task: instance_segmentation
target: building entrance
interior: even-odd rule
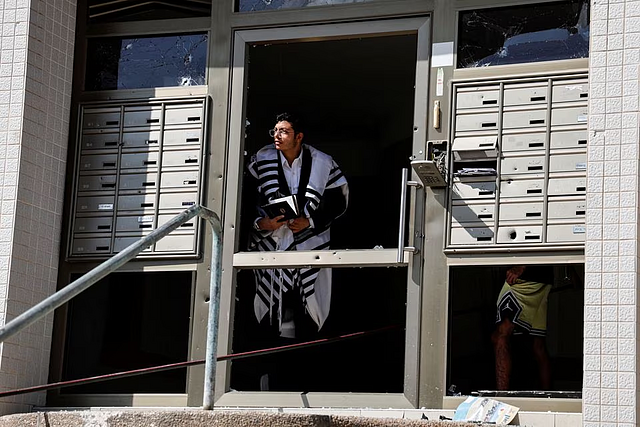
[[[412,152],[417,38],[415,34],[312,42],[254,45],[248,48],[245,154],[244,167],[251,161],[250,157],[262,147],[273,142],[267,131],[274,127],[276,114],[287,111],[297,114],[304,122],[304,142],[332,156],[347,178],[349,189],[349,202],[347,212],[331,225],[331,249],[382,250],[397,247],[401,168],[407,166]],[[351,341],[233,362],[230,383],[231,389],[245,391],[387,392],[403,393],[404,377],[407,269],[406,265],[393,268],[333,268],[330,313],[322,329],[306,335],[305,339],[323,338],[393,326],[393,330]],[[254,269],[243,269],[237,273],[235,312],[233,326],[233,353],[286,344],[287,340],[271,335],[268,318],[259,324],[254,313],[255,284]],[[255,182],[244,172],[241,200],[239,251],[245,251],[256,215]]]
[[[331,245],[330,250],[271,252],[269,269],[275,271],[304,267],[309,256],[323,267],[331,267],[332,289],[329,315],[319,332],[313,323],[311,333],[295,338],[294,342],[331,337],[392,326],[396,328],[357,340],[232,362],[229,386],[232,390],[248,391],[406,393],[406,362],[408,341],[415,339],[417,324],[414,320],[419,298],[412,298],[408,308],[408,296],[418,288],[411,278],[420,281],[420,263],[415,267],[412,255],[397,247],[414,244],[414,238],[399,238],[399,216],[401,203],[408,207],[406,231],[413,229],[417,192],[403,199],[401,190],[402,168],[406,168],[417,147],[424,147],[424,139],[415,139],[417,54],[420,50],[416,30],[383,34],[348,35],[317,41],[301,38],[299,42],[245,44],[245,91],[243,107],[243,147],[238,174],[243,177],[236,206],[240,206],[234,263],[236,269],[230,345],[233,353],[286,344],[267,314],[259,324],[254,307],[256,293],[255,270],[264,269],[259,254],[246,250],[256,216],[256,183],[245,169],[261,146],[274,144],[267,131],[274,128],[277,113],[293,112],[304,120],[304,142],[332,156],[348,180],[349,200],[347,212],[331,224]],[[425,77],[420,92],[427,87]]]

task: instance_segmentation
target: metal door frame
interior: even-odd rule
[[[307,393],[303,396],[298,393],[278,393],[246,392],[229,392],[230,365],[225,363],[218,371],[216,397],[218,406],[302,406],[411,408],[418,407],[420,338],[422,262],[423,253],[404,251],[397,258],[397,249],[378,250],[321,251],[289,253],[269,253],[269,257],[253,253],[237,253],[236,230],[239,216],[238,203],[241,190],[246,92],[246,57],[248,43],[299,42],[413,34],[417,36],[416,84],[414,104],[414,126],[413,153],[416,158],[424,156],[427,133],[427,107],[428,97],[431,21],[429,16],[389,20],[236,31],[234,37],[229,116],[226,190],[223,231],[222,279],[223,295],[231,296],[222,300],[221,312],[230,314],[220,321],[219,354],[227,354],[231,351],[235,269],[244,268],[309,265],[311,259],[316,266],[362,267],[373,266],[408,266],[408,281],[404,393],[393,394],[371,393]],[[410,214],[419,230],[423,227],[422,209],[414,208],[424,202],[424,192],[418,189],[413,200]],[[417,237],[415,245],[420,246],[422,231],[415,232],[411,223],[408,232]]]

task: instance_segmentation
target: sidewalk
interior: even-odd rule
[[[227,412],[192,410],[182,410],[134,411],[59,411],[9,415],[0,418],[0,427],[164,427],[200,427],[204,426],[227,427],[380,427],[479,427],[479,424],[443,421],[337,416],[331,415],[272,413],[256,411]]]

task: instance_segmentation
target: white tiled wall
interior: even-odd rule
[[[583,426],[612,426],[627,427],[636,426],[639,419],[637,413],[637,345],[638,221],[638,196],[639,94],[638,89],[640,58],[640,0],[591,0],[590,98],[587,199],[587,219],[584,350]]]
[[[56,284],[69,121],[76,5],[76,0],[0,0],[1,47],[0,66],[0,322],[8,321],[55,291]],[[0,390],[43,384],[47,381],[52,320],[51,316],[5,342],[0,354]],[[44,404],[43,393],[4,399],[0,407],[2,413],[28,410],[30,404]]]

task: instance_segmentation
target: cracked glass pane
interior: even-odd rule
[[[467,68],[589,57],[589,0],[572,0],[568,1],[499,8],[468,10],[460,13],[457,55],[457,68]]]
[[[185,35],[154,37],[89,39],[85,88],[89,90],[105,90],[204,85],[206,81],[207,34]]]
[[[371,1],[369,0],[237,0],[236,10],[240,12],[249,12],[267,10],[271,10],[297,8],[301,8],[317,6],[323,6],[356,3],[361,3]]]

